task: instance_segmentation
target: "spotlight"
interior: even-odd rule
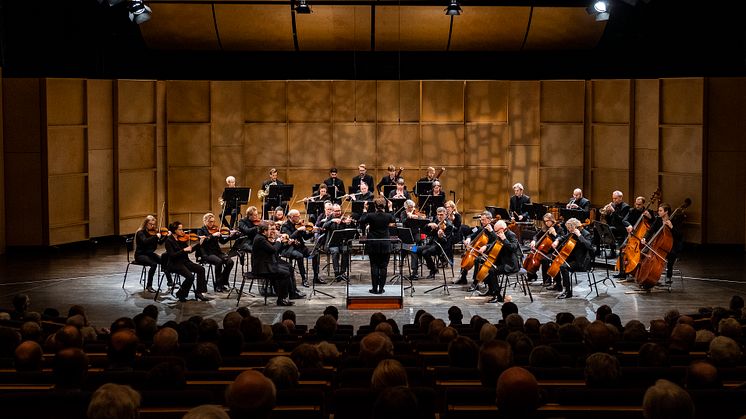
[[[608,10],[608,6],[606,2],[607,1],[596,1],[593,6],[594,10],[598,13],[606,13]]]
[[[152,16],[151,8],[144,4],[143,0],[129,0],[127,6],[129,17],[131,21],[137,24],[141,24],[150,20]]]
[[[311,14],[312,12],[310,5],[309,5],[307,0],[298,0],[298,4],[296,5],[295,10],[297,14]]]
[[[98,1],[100,4],[106,1],[109,6],[114,6],[126,0],[99,0]]]
[[[609,20],[609,13],[610,5],[608,0],[593,0],[592,4],[586,9],[589,15],[593,15],[596,21],[605,21]]]
[[[444,11],[447,16],[457,16],[461,14],[462,10],[459,4],[458,0],[450,0],[450,4],[448,5]]]

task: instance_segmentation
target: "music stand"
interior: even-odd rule
[[[324,209],[324,202],[322,201],[306,201],[306,212],[309,216],[313,215],[317,217],[321,213],[323,213]]]
[[[419,241],[421,233],[421,229],[431,222],[429,219],[407,218],[404,222],[404,227],[411,229],[411,233],[414,238],[413,244]]]
[[[500,219],[507,220],[505,219],[510,220],[510,215],[506,209],[501,207],[491,206],[485,206],[485,209],[491,213],[493,217],[494,218],[498,218],[496,217],[500,216]]]
[[[416,183],[415,190],[415,194],[419,196],[422,195],[430,195],[432,192],[432,187],[433,181],[419,181]]]
[[[399,258],[399,274],[395,274],[389,281],[390,284],[399,279],[402,287],[402,293],[408,289],[410,290],[410,297],[414,295],[415,290],[411,276],[404,275],[403,266],[404,264],[405,250],[410,253],[411,246],[415,244],[415,239],[410,228],[396,227],[396,234],[400,241]],[[403,288],[403,281],[405,280],[409,281],[409,286]]]
[[[228,253],[228,257],[239,256],[240,260],[246,261],[247,256],[246,255],[247,252],[243,249],[243,245],[246,241],[248,237],[241,237],[233,243]],[[240,292],[236,286],[238,267],[239,263],[235,263],[234,272],[233,284],[226,298],[230,299],[233,292]],[[255,297],[255,295],[249,291],[243,291],[243,295]],[[242,262],[241,265],[242,275],[244,272],[244,265]]]
[[[349,285],[349,275],[351,260],[349,249],[349,244],[356,236],[358,232],[356,228],[351,228],[347,229],[341,229],[333,230],[329,238],[326,243],[327,252],[330,247],[340,247],[340,257],[346,257],[348,258],[347,269],[345,275]],[[334,283],[336,281],[331,281],[330,285]],[[347,250],[347,255],[345,256],[345,250]]]
[[[323,246],[321,239],[316,241],[309,256],[311,256],[312,260],[319,256],[320,251],[320,247]],[[325,292],[316,289],[316,280],[312,280],[312,291],[309,300],[318,293],[331,298],[335,298],[334,296]]]
[[[589,218],[589,211],[583,210],[574,209],[560,208],[559,211],[560,215],[564,220],[568,220],[570,218],[575,218],[582,222]]]
[[[532,219],[535,220],[543,220],[543,216],[548,213],[548,207],[542,204],[537,203],[533,203],[531,207],[533,214],[531,214]]]
[[[233,204],[233,208],[236,212],[236,215],[240,213],[240,206],[248,203],[251,193],[251,188],[245,187],[226,187],[222,193],[222,197],[225,205],[221,214],[221,221],[226,217],[225,211],[229,202]],[[234,217],[232,216],[231,222],[235,223]],[[230,225],[228,226],[232,228],[234,226]]]
[[[362,215],[364,211],[365,202],[369,202],[367,201],[351,201],[351,210],[352,214],[357,214],[358,216]],[[369,203],[369,208],[370,206],[372,210],[372,203],[373,202]]]
[[[382,188],[382,196],[388,199],[389,196],[391,192],[392,191],[396,189],[396,185],[383,185]]]
[[[392,204],[392,212],[395,213],[399,212],[403,207],[406,200],[405,198],[390,198],[389,200]]]
[[[599,243],[603,245],[604,244],[611,248],[611,247],[616,248],[616,242],[609,225],[598,221],[593,221],[593,225],[594,231],[599,239]],[[609,276],[609,263],[607,251],[604,251],[604,259],[605,261],[604,266],[606,273],[605,277],[600,281],[604,286],[606,281],[608,279],[615,288],[616,286]]]
[[[424,292],[425,294],[435,290],[443,288],[443,292],[447,295],[450,295],[449,288],[447,281],[445,270],[443,272],[443,284],[430,289]],[[449,262],[449,264],[453,265],[453,263],[448,257],[445,251],[441,245],[437,240],[433,240],[433,243],[435,243],[441,251],[441,255]]]

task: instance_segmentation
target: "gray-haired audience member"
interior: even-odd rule
[[[257,371],[250,370],[242,372],[227,388],[225,397],[225,401],[230,409],[230,417],[234,419],[260,419],[269,417],[276,402],[276,389],[272,381]]]
[[[643,399],[643,414],[646,419],[690,419],[694,417],[694,405],[691,398],[687,392],[677,385],[667,380],[659,379],[655,384],[647,389]]]
[[[87,412],[88,419],[137,419],[139,416],[139,410],[141,399],[140,394],[127,385],[122,385],[111,383],[106,383],[97,389],[91,397]]]
[[[499,376],[504,371],[513,365],[513,354],[511,346],[507,342],[499,340],[493,340],[483,344],[481,350],[479,351],[478,366],[481,382],[484,387],[495,387]]]
[[[40,345],[34,341],[24,341],[16,348],[15,353],[14,364],[17,372],[42,371],[43,351]]]
[[[710,343],[709,350],[709,359],[717,368],[730,367],[736,367],[742,355],[741,349],[736,341],[728,337],[718,336],[713,339]]]
[[[273,382],[277,390],[282,390],[294,388],[298,385],[299,375],[299,371],[295,363],[288,356],[278,356],[270,359],[267,363],[263,371],[264,375]]]
[[[202,405],[191,409],[184,415],[182,419],[230,419],[230,417],[223,407],[216,405]]]
[[[618,386],[620,380],[621,370],[619,362],[616,357],[602,352],[598,352],[592,354],[586,358],[584,373],[586,385],[587,388],[612,388]]]

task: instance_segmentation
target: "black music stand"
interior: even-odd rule
[[[235,216],[231,216],[231,222],[235,225],[235,218],[240,212],[240,206],[248,203],[251,193],[251,188],[245,187],[226,187],[222,194],[222,198],[226,206],[228,202],[232,203],[236,212]],[[221,214],[221,221],[225,220],[225,205]],[[228,225],[231,229],[234,225]]]
[[[400,248],[399,251],[399,274],[395,274],[388,282],[392,283],[399,279],[402,287],[402,293],[408,289],[410,290],[410,296],[413,296],[415,291],[411,275],[409,276],[404,275],[404,259],[410,252],[412,246],[414,245],[415,241],[411,228],[396,227],[396,234],[399,239]],[[406,279],[410,284],[404,288],[403,283]],[[394,264],[394,268],[396,268],[396,264]]]
[[[560,208],[559,211],[560,215],[564,220],[568,220],[570,218],[575,218],[582,222],[590,217],[590,212],[586,210],[570,209],[564,208]]]
[[[310,217],[312,215],[316,217],[320,214],[324,212],[324,202],[322,201],[306,201],[306,212],[309,216]]]
[[[356,214],[358,219],[363,214],[364,210],[365,203],[369,201],[351,201],[351,210],[352,214]],[[370,209],[372,209],[373,203],[371,202],[367,205],[369,205]]]
[[[506,220],[510,220],[510,214],[509,214],[507,209],[501,207],[491,206],[485,206],[485,209],[491,213],[494,219],[495,218],[500,217],[500,219]]]
[[[348,258],[347,269],[344,273],[347,279],[347,283],[349,284],[349,277],[351,260],[350,243],[356,236],[358,232],[356,228],[350,228],[348,229],[343,229],[333,230],[326,244],[327,252],[330,247],[340,247],[340,258],[344,257]],[[331,281],[330,285],[334,283],[336,281]]]
[[[594,232],[599,239],[598,242],[602,245],[606,245],[610,248],[616,248],[616,243],[615,238],[608,224],[597,221],[593,221],[593,226]],[[615,288],[616,286],[609,274],[609,264],[608,253],[604,250],[604,259],[605,261],[604,266],[606,274],[604,278],[600,282],[605,286],[608,279]],[[600,281],[596,281],[593,285],[597,284]]]
[[[444,293],[447,295],[450,295],[449,288],[446,275],[443,269],[443,284],[430,289],[423,292],[426,294],[432,291],[437,290],[442,288]],[[450,259],[441,245],[436,239],[432,241],[437,245],[441,252],[441,254],[448,263],[453,267],[453,263]]]
[[[394,213],[398,213],[403,207],[406,200],[405,198],[390,198],[389,200],[392,204],[392,212]]]
[[[432,192],[432,187],[433,181],[419,181],[416,183],[415,190],[415,195],[419,196],[424,195],[430,195]]]
[[[239,256],[240,260],[247,262],[247,252],[242,248],[248,237],[241,237],[233,243],[228,253],[228,257]],[[226,298],[229,300],[233,292],[239,293],[240,291],[237,286],[236,288],[237,274],[239,267],[237,262],[234,267],[234,273],[233,284]],[[254,297],[256,296],[249,291],[243,291],[243,295]],[[244,263],[241,263],[242,275],[244,272]]]
[[[383,185],[382,188],[382,196],[385,196],[383,197],[388,198],[390,194],[390,192],[396,189],[396,185]]]
[[[325,292],[316,289],[316,280],[312,280],[312,289],[310,297],[309,295],[309,300],[318,293],[331,298],[335,298],[334,296]],[[310,255],[312,258],[312,260],[317,257],[318,257],[321,249],[319,248],[324,245],[318,245],[322,242],[320,240],[316,240],[316,241]]]
[[[533,220],[543,220],[543,216],[548,212],[548,207],[545,205],[537,203],[533,203],[531,207],[532,213],[530,215]]]
[[[404,226],[411,230],[411,234],[413,235],[414,239],[413,243],[417,243],[420,239],[421,234],[421,230],[431,222],[429,219],[408,218],[403,222]]]
[[[527,212],[528,219],[520,220],[518,220],[518,217],[514,215],[515,217],[515,221],[530,221],[535,219],[534,214],[533,203],[527,203],[522,205],[520,209],[521,213],[525,212],[526,214]]]

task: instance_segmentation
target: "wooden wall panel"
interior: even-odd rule
[[[406,168],[403,176],[407,181],[407,185],[412,185],[416,180],[413,171],[421,165],[420,140],[420,129],[418,124],[378,124],[378,152],[388,159],[393,160],[392,164]]]
[[[50,176],[56,175],[76,173],[83,173],[87,171],[86,165],[87,159],[86,128],[78,126],[57,126],[48,128],[47,145],[48,172]]]
[[[220,147],[227,146],[229,147],[242,146],[244,141],[244,124],[224,123],[212,123],[210,131],[211,135],[211,143],[213,147]]]
[[[416,81],[377,81],[377,116],[379,122],[418,122],[420,117],[420,84]]]
[[[597,123],[628,123],[630,120],[630,96],[631,80],[592,80],[592,112],[593,118],[592,122]]]
[[[633,169],[634,173],[634,181],[633,188],[635,196],[644,196],[648,199],[660,184],[658,176],[658,160],[659,158],[657,149],[635,149],[635,157]]]
[[[348,81],[332,81],[333,103],[333,120],[336,122],[376,122],[376,116],[377,103],[376,92],[376,81],[369,81],[352,80]]]
[[[509,190],[512,194],[512,185],[518,182],[522,183],[524,187],[524,192],[531,197],[532,202],[541,202],[543,198],[539,183],[540,147],[537,145],[518,145],[511,146],[508,155],[508,172],[510,176],[508,183]]]
[[[544,202],[554,202],[567,203],[572,196],[572,193],[575,188],[582,188],[582,179],[583,173],[582,168],[572,168],[568,167],[556,168],[541,167],[540,172],[540,188]]]
[[[629,174],[627,170],[606,169],[594,171],[592,188],[587,195],[593,197],[592,205],[599,206],[603,206],[611,202],[611,196],[613,191],[620,190],[624,195],[624,201],[632,205],[634,197],[630,198],[631,193],[628,184]]]
[[[87,187],[87,181],[86,176],[74,175],[70,176],[58,176],[49,178],[49,220],[50,228],[65,226],[71,224],[81,224],[87,222],[87,208],[88,204]],[[86,238],[80,238],[81,241]]]
[[[214,213],[220,213],[221,209],[218,200],[226,186],[225,179],[228,175],[236,177],[236,186],[241,187],[251,187],[243,176],[243,148],[240,144],[239,146],[227,146],[213,147],[211,154],[211,195],[212,199],[211,204],[211,208]],[[252,194],[256,194],[256,189],[253,189]]]
[[[118,128],[118,148],[119,170],[140,169],[148,169],[156,167],[156,130],[154,126],[150,125],[130,125],[120,124]]]
[[[116,80],[117,112],[117,120],[119,124],[150,123],[156,123],[156,82],[152,81]]]
[[[692,200],[691,206],[686,210],[687,220],[684,229],[685,241],[696,243],[702,243],[702,238],[701,234],[702,204],[701,194],[702,186],[702,180],[700,176],[694,175],[662,174],[660,175],[663,202],[669,203],[674,209],[681,205],[686,197]]]
[[[505,124],[493,124],[481,123],[479,124],[467,124],[465,130],[465,141],[464,164],[468,166],[507,166],[508,162],[508,150],[510,131],[510,127]]]
[[[491,202],[495,202],[497,198],[496,194],[500,191],[506,190],[501,188],[498,179],[505,178],[501,173],[496,173],[496,171],[489,168],[474,168],[466,167],[464,170],[464,178],[469,180],[464,182],[464,188],[461,193],[462,200],[459,205],[465,211],[479,212],[484,210],[484,206]]]
[[[81,79],[46,79],[47,115],[47,124],[51,126],[58,125],[82,125],[87,123],[86,115],[87,111],[86,106],[87,102],[86,95],[86,81]]]
[[[583,149],[583,125],[550,125],[546,124],[541,126],[541,167],[578,167],[582,169],[583,165],[582,155]],[[577,181],[582,183],[582,177]]]
[[[704,90],[704,81],[701,77],[692,79],[661,79],[660,86],[661,110],[661,123],[666,124],[700,124],[703,122]]]
[[[665,172],[700,174],[702,173],[702,142],[703,135],[701,127],[692,126],[690,127],[662,127],[660,136],[661,138],[661,170]]]
[[[357,168],[359,164],[364,163],[371,171],[374,170],[377,164],[378,153],[375,146],[376,128],[375,124],[345,124],[339,123],[334,125],[333,130],[333,163],[327,166],[335,165],[339,170],[346,169],[354,169],[354,174],[357,174]],[[346,186],[350,186],[346,179]],[[328,167],[321,166],[326,170]],[[341,170],[338,175],[342,176]]]
[[[424,122],[464,122],[464,89],[465,83],[462,81],[422,81],[422,115],[421,120]]]
[[[41,96],[40,91],[41,87],[39,79],[29,78],[14,78],[12,79],[3,79],[4,122],[3,126],[4,136],[5,153],[40,153],[42,148],[41,104],[40,100]]]
[[[0,152],[0,170],[0,256],[6,252],[6,231],[5,222],[6,218],[5,203],[5,183],[6,179],[5,174],[5,166],[3,126],[2,118],[0,118]],[[5,114],[2,102],[3,95],[2,86],[2,68],[0,68],[0,116]]]
[[[247,122],[287,122],[287,86],[285,82],[279,81],[257,81],[255,82],[244,82],[243,87],[244,104],[243,108],[244,112],[244,120]]]
[[[657,149],[659,132],[658,130],[660,110],[660,99],[659,97],[660,89],[658,80],[635,80],[635,148]]]
[[[332,125],[329,123],[290,123],[288,129],[288,137],[290,146],[289,153],[289,165],[292,167],[312,167],[327,168],[332,166]],[[363,144],[372,144],[372,141]]]
[[[51,227],[49,233],[49,245],[55,245],[83,241],[89,238],[88,228],[88,224],[77,224],[73,225],[58,227]]]
[[[41,192],[42,184],[46,184],[46,178],[42,176],[41,156],[37,153],[6,153],[5,163],[6,185],[6,234],[8,246],[38,246],[44,244],[45,236],[44,230],[47,224],[47,219],[42,203]],[[21,223],[16,220],[39,220],[39,222],[31,223]],[[24,179],[24,182],[16,182],[11,179]],[[4,125],[8,126],[6,118]]]
[[[464,147],[465,143],[464,139],[465,131],[463,124],[432,124],[432,125],[422,125],[422,147],[421,151],[423,164],[438,166],[463,166]]]
[[[594,125],[592,128],[592,144],[593,168],[613,169],[628,170],[630,158],[629,147],[629,127],[625,125]]]
[[[468,122],[508,122],[508,104],[510,96],[510,82],[504,81],[467,81],[465,84],[465,120]]]
[[[542,122],[584,122],[585,93],[585,83],[582,81],[541,81],[541,112],[540,116]]]
[[[332,109],[331,81],[289,81],[287,88],[288,103],[287,106],[288,122],[330,122]]]
[[[249,205],[253,205],[261,209],[261,201],[257,198],[257,194],[261,187],[261,185],[264,180],[269,178],[269,167],[254,166],[250,167],[243,167],[243,177],[236,180],[240,180],[240,185],[252,188],[252,194],[250,198]],[[278,178],[287,184],[287,171],[281,168],[280,167]],[[243,207],[244,211],[247,207]]]
[[[242,92],[243,83],[238,81],[212,81],[210,84],[210,112],[211,110],[210,121],[214,124],[242,124],[244,121],[244,116]],[[225,144],[237,145],[241,143],[240,138],[238,142],[230,143]]]
[[[210,82],[204,81],[167,81],[168,96],[167,107],[167,118],[168,122],[181,122],[194,123],[199,122],[210,123]]]
[[[197,220],[195,223],[190,224],[190,227],[197,227],[201,226],[201,219],[202,215],[212,208],[212,201],[215,200],[211,196],[211,189],[210,184],[211,180],[209,167],[171,167],[169,170],[169,182],[168,186],[169,206],[169,210],[171,214],[192,214],[192,221]]]
[[[88,188],[89,192],[88,197],[89,201],[88,206],[89,231],[90,237],[99,237],[116,234],[115,224],[114,163],[114,152],[111,148],[102,150],[88,150]]]
[[[167,137],[168,145],[168,166],[210,166],[210,124],[169,124]]]
[[[264,167],[285,166],[288,164],[288,145],[287,141],[288,129],[286,123],[274,124],[268,123],[266,124],[248,124],[245,126],[244,145],[244,162],[246,166],[266,166]]]
[[[141,221],[145,215],[153,213],[158,206],[156,203],[156,188],[154,172],[151,170],[138,170],[134,171],[127,171],[119,173],[119,215],[121,220],[136,219]],[[128,230],[122,230],[119,234],[127,234]]]
[[[321,183],[328,177],[328,173],[319,169],[293,169],[288,173],[287,183],[294,184],[294,196],[297,198],[293,208],[297,209],[303,213],[305,213],[305,207],[302,201],[303,197],[310,197],[312,194],[312,189],[313,185]],[[349,186],[349,180],[342,178],[347,186]]]
[[[510,127],[511,144],[535,145],[539,145],[540,139],[540,100],[541,83],[537,81],[515,81],[510,83],[510,87],[508,111],[509,111],[508,119]]]

